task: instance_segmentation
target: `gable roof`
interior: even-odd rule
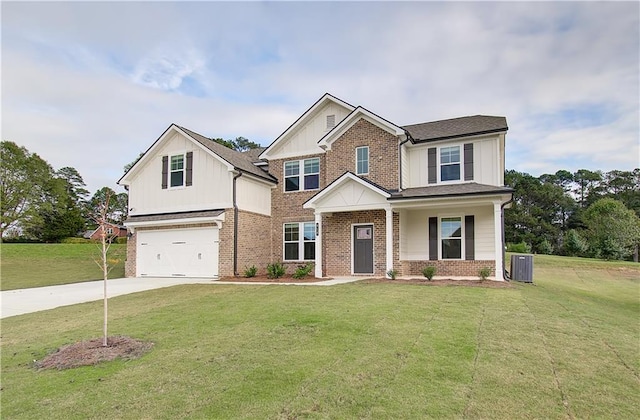
[[[380,128],[397,136],[403,135],[406,133],[404,129],[398,126],[370,111],[360,106],[359,106],[346,117],[317,142],[321,148],[331,149],[331,143],[343,134],[358,121],[363,118]]]
[[[276,182],[276,179],[265,171],[254,165],[254,160],[251,153],[238,152],[197,133],[183,127],[175,125],[186,134],[193,139],[220,157],[235,168],[237,170],[248,173],[272,182]]]
[[[262,152],[259,159],[269,159],[269,152],[276,147],[279,143],[285,139],[301,125],[308,117],[313,115],[318,110],[330,102],[334,102],[352,111],[356,108],[354,106],[328,93],[326,93],[319,99],[279,136]]]
[[[154,143],[150,146],[118,181],[117,183],[123,185],[127,185],[127,182],[123,182],[140,164],[148,155],[151,150],[157,147],[163,139],[167,138],[168,133],[175,130],[210,151],[236,170],[250,174],[273,183],[277,183],[277,180],[267,172],[254,165],[255,160],[252,154],[239,152],[228,148],[198,133],[172,123]]]
[[[403,127],[410,135],[414,143],[426,142],[449,139],[460,137],[501,132],[508,130],[507,122],[505,117],[495,116],[475,115],[431,122],[408,125]]]

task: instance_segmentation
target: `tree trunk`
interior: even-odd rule
[[[104,311],[103,334],[103,347],[106,347],[108,345],[107,340],[107,318],[108,309],[107,288],[108,266],[107,254],[106,233],[106,227],[104,222],[101,227],[102,232],[101,236],[102,238],[102,258],[103,280],[103,301]]]

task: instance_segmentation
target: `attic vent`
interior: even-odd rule
[[[331,114],[333,115],[327,115],[326,120],[326,126],[327,130],[329,130],[335,127],[335,114]]]

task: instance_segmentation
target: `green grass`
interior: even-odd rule
[[[97,244],[92,243],[84,244],[9,244],[3,243],[1,247],[0,270],[1,279],[0,290],[8,290],[55,285],[102,279],[102,271],[95,261],[100,259],[100,251]],[[115,266],[109,274],[109,278],[119,278],[124,277],[124,257],[126,245],[120,244],[112,244],[110,250],[110,260]]]
[[[188,285],[123,296],[110,299],[110,332],[155,342],[153,350],[142,358],[62,371],[36,371],[32,364],[61,345],[100,336],[102,317],[100,301],[4,319],[2,323],[2,419],[73,418],[137,419],[142,418],[499,418],[635,418],[640,410],[640,335],[639,268],[623,264],[563,265],[551,257],[535,257],[534,285],[517,283],[506,289],[385,284],[351,284],[333,287]]]

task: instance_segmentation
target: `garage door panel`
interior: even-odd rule
[[[219,232],[217,228],[200,228],[196,229],[184,229],[149,231],[139,231],[138,236],[137,271],[139,276],[175,277],[179,276],[190,277],[216,277],[218,273]]]

